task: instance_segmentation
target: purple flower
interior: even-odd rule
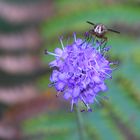
[[[91,110],[89,105],[94,103],[94,101],[97,101],[97,97],[100,91],[106,91],[107,87],[105,83],[105,80],[112,77],[111,76],[112,70],[110,66],[112,63],[107,60],[104,55],[109,49],[109,47],[103,47],[101,43],[102,42],[97,41],[93,43],[88,42],[84,42],[84,40],[80,39],[76,39],[76,35],[74,33],[74,42],[71,44],[64,46],[61,38],[60,41],[62,48],[56,48],[54,52],[55,53],[48,52],[47,50],[47,54],[49,54],[55,56],[55,60],[50,63],[50,67],[54,67],[57,69],[54,69],[51,75],[50,79],[51,83],[56,89],[58,93],[63,93],[63,97],[67,100],[70,100],[71,104],[71,112],[73,109],[73,105],[75,104],[77,105],[81,100],[84,104],[89,112]]]

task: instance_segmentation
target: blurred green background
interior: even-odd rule
[[[140,0],[86,0],[59,0],[55,1],[35,0],[28,0],[24,1],[20,0],[1,0],[0,3],[0,120],[0,138],[4,140],[18,140],[22,139],[31,140],[80,140],[84,139],[89,140],[140,140],[140,87],[139,85],[140,79]],[[88,20],[97,23],[103,23],[108,27],[122,32],[120,34],[110,33],[107,34],[108,40],[108,45],[112,46],[109,55],[110,59],[114,61],[119,61],[118,67],[113,73],[113,79],[106,81],[108,86],[108,91],[100,94],[109,96],[109,100],[103,100],[99,99],[101,105],[92,104],[93,112],[84,112],[80,113],[80,122],[75,112],[70,113],[70,104],[65,101],[60,97],[56,98],[54,89],[48,87],[51,70],[49,69],[48,64],[54,57],[44,55],[44,50],[47,49],[52,52],[56,47],[60,47],[59,37],[63,35],[65,45],[67,42],[68,38],[73,39],[72,32],[76,32],[78,37],[83,37],[84,32],[89,30],[92,27],[85,22]],[[81,132],[84,136],[84,138],[81,137]]]

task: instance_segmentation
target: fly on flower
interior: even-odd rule
[[[93,44],[94,43],[85,42],[85,43],[81,45],[84,39],[76,38],[76,34],[74,34],[74,40],[72,44],[69,44],[65,46],[64,45],[62,41],[62,37],[60,40],[61,46],[61,48],[56,48],[54,52],[52,52],[46,51],[47,54],[52,55],[55,57],[55,61],[50,62],[50,67],[55,68],[52,73],[50,77],[51,85],[54,86],[57,91],[57,93],[62,94],[64,99],[70,101],[71,105],[71,112],[73,109],[74,104],[78,105],[80,102],[84,104],[87,110],[87,111],[91,111],[90,104],[93,104],[94,102],[98,102],[96,98],[100,96],[100,92],[105,92],[107,89],[105,82],[106,79],[111,79],[112,77],[111,75],[113,70],[112,70],[111,66],[113,63],[106,59],[105,55],[108,50],[109,52],[109,47],[105,47],[103,52],[100,50],[98,46],[99,46],[99,41]]]
[[[102,44],[105,42],[107,42],[107,37],[105,35],[108,31],[116,33],[120,33],[120,32],[113,29],[108,28],[103,24],[95,24],[89,21],[86,22],[94,26],[93,27],[93,28],[89,30],[89,31],[85,33],[86,39],[86,41],[90,41],[92,37],[93,36],[101,39],[102,40]]]

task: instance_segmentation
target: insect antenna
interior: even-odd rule
[[[121,33],[120,32],[112,29],[106,29],[109,31],[117,33]]]

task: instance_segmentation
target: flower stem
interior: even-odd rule
[[[76,112],[77,126],[78,124],[79,138],[81,140],[87,140],[86,137],[86,133],[84,127],[83,119],[80,111],[77,105],[75,111],[76,109],[75,113]]]

